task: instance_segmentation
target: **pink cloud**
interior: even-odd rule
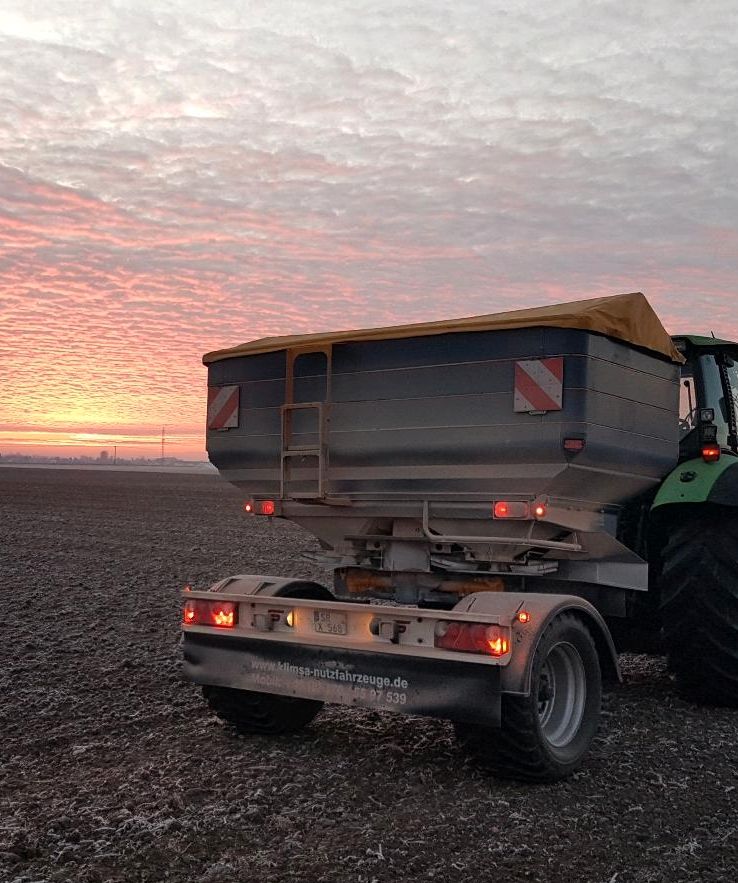
[[[51,0],[32,15],[18,2],[0,49],[6,77],[0,79],[4,126],[0,142],[0,339],[3,362],[0,419],[7,432],[129,432],[144,438],[166,425],[183,437],[202,433],[205,375],[199,357],[205,351],[267,335],[429,320],[639,289],[648,295],[670,331],[711,331],[736,339],[737,198],[733,122],[738,115],[734,90],[724,88],[738,77],[738,39],[719,11],[666,8],[623,17],[606,3],[584,22],[564,5],[556,14],[530,3],[524,8],[423,7],[357,0],[357,4],[295,4],[288,15],[271,4],[253,6],[247,20],[229,0],[213,0],[204,19],[186,4],[166,16],[156,3],[124,7],[81,4],[72,16],[64,4]]]

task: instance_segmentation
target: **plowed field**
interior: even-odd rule
[[[694,707],[677,698],[661,657],[623,657],[625,684],[606,696],[601,732],[583,768],[568,782],[539,788],[499,782],[476,768],[460,754],[447,723],[331,706],[300,736],[238,739],[206,709],[197,689],[180,679],[179,592],[185,582],[202,587],[230,573],[267,572],[326,578],[297,556],[315,542],[292,525],[248,518],[240,512],[240,494],[216,477],[1,468],[0,483],[0,880],[18,883],[121,881],[400,883],[412,881],[587,881],[591,883],[706,883],[738,880],[738,711]]]

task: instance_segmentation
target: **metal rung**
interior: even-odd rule
[[[325,474],[327,451],[325,442],[326,426],[325,403],[321,402],[307,402],[282,405],[282,439],[280,487],[280,499],[321,500],[325,495]],[[294,411],[309,411],[314,410],[317,415],[318,445],[312,444],[295,445],[291,443],[292,430],[290,416]],[[295,457],[316,459],[315,472],[316,491],[310,492],[290,493],[288,488],[291,478],[291,459]],[[310,468],[304,463],[303,469]],[[300,463],[295,467],[300,469]]]

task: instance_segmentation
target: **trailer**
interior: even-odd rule
[[[244,491],[244,510],[255,517],[290,519],[320,539],[320,561],[333,576],[330,586],[269,575],[236,575],[184,596],[183,625],[185,676],[201,686],[212,709],[242,732],[279,733],[305,727],[327,702],[451,719],[461,744],[499,775],[538,782],[561,779],[579,766],[598,728],[602,685],[619,680],[618,649],[641,641],[664,642],[680,690],[692,699],[738,706],[738,433],[736,426],[738,344],[709,338],[670,338],[643,295],[637,293],[456,320],[374,329],[264,339],[208,354],[208,454],[224,478]]]

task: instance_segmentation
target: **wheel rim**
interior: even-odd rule
[[[584,663],[577,649],[570,643],[560,642],[550,648],[540,672],[538,695],[538,715],[542,734],[550,746],[557,748],[566,747],[576,736],[583,720],[586,698],[586,679]]]

